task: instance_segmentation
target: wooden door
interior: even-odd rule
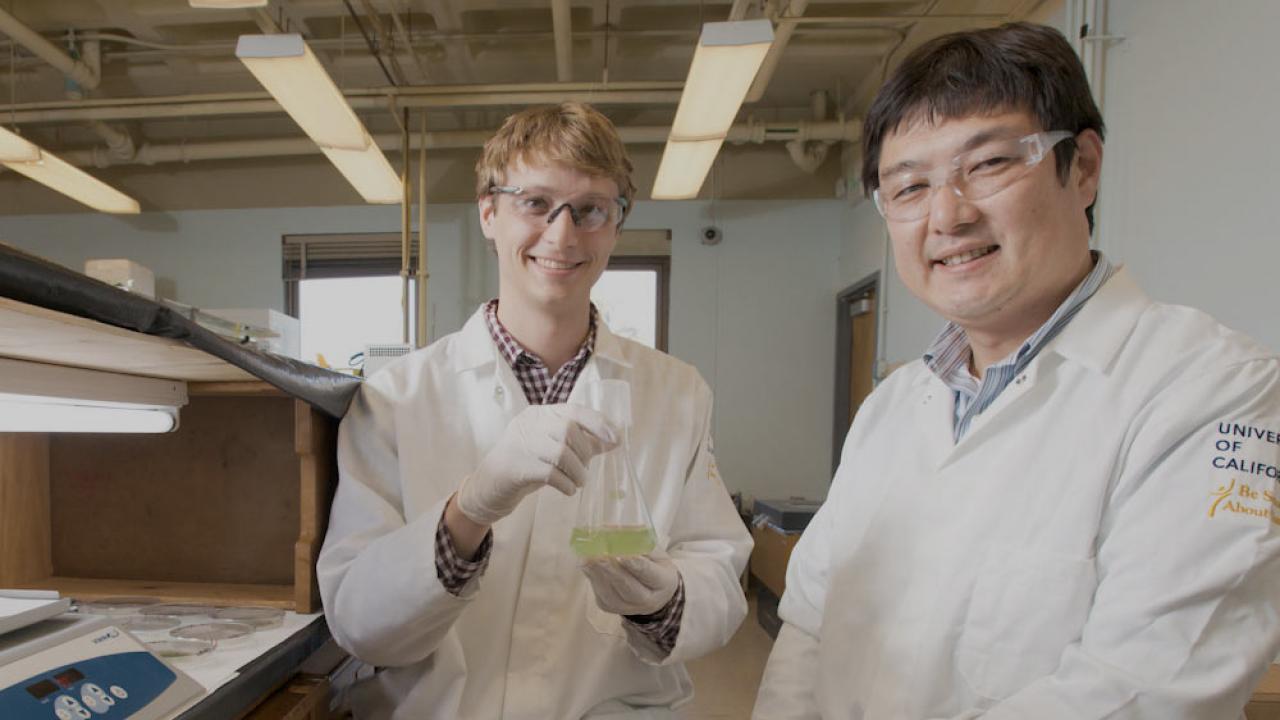
[[[870,394],[873,384],[876,347],[876,294],[873,289],[867,296],[851,303],[848,321],[850,325],[849,370],[849,404],[847,421],[850,426],[854,417],[863,400]]]

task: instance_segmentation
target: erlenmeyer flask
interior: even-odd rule
[[[631,421],[629,384],[624,381],[607,379],[584,384],[570,401],[590,407],[604,414],[620,437],[614,448],[593,458],[588,467],[588,477],[581,490],[577,517],[570,539],[571,548],[582,558],[612,557],[647,554],[655,548],[656,534],[629,455],[629,433]]]

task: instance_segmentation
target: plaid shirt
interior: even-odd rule
[[[512,369],[530,405],[562,403],[566,401],[593,351],[597,333],[597,312],[593,304],[590,312],[588,334],[575,356],[552,376],[543,360],[525,349],[502,325],[497,316],[498,299],[486,303],[484,314],[487,328],[501,355]],[[460,557],[446,528],[442,513],[435,539],[437,576],[451,594],[459,595],[470,580],[482,573],[487,566],[492,546],[492,531],[488,532],[478,549],[474,559],[469,561]],[[666,653],[670,652],[677,640],[684,610],[684,586],[680,577],[675,594],[665,606],[651,615],[625,616],[629,623]]]

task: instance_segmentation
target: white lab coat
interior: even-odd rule
[[[711,393],[695,369],[666,355],[616,336],[600,323],[594,353],[576,383],[573,396],[606,377],[630,382],[632,407],[631,456],[658,535],[658,542],[673,558],[683,578],[686,602],[678,642],[666,658],[619,617],[599,610],[568,542],[579,500],[545,488],[527,497],[513,514],[493,525],[494,541],[488,569],[456,598],[437,579],[434,538],[445,503],[527,402],[509,366],[500,357],[479,310],[458,332],[385,368],[365,382],[340,427],[338,449],[340,480],[317,570],[329,625],[340,646],[382,671],[352,690],[357,717],[455,720],[501,718],[664,717],[693,694],[683,662],[726,644],[747,613],[739,578],[753,544],[717,473],[710,443]]]
[[[1195,310],[1152,303],[1123,269],[1112,277],[955,444],[952,393],[919,361],[896,372],[867,399],[849,433],[828,499],[795,547],[779,612],[785,624],[766,671],[753,717],[894,720],[981,718],[985,720],[1224,720],[1237,717],[1280,645],[1280,535],[1273,509],[1280,446],[1280,363],[1275,354]],[[1251,427],[1249,439],[1220,432],[1219,422]],[[1233,458],[1248,471],[1221,467]]]

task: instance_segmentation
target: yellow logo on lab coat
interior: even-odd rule
[[[1238,484],[1234,478],[1226,486],[1221,485],[1211,494],[1212,500],[1208,513],[1211,518],[1218,515],[1219,511],[1239,515],[1267,518],[1273,523],[1280,525],[1280,499],[1270,490],[1259,491],[1243,483]]]
[[[1228,486],[1220,486],[1214,493],[1214,499],[1209,511],[1209,517],[1214,517],[1220,504],[1233,493],[1235,486],[1235,479],[1232,479]]]

